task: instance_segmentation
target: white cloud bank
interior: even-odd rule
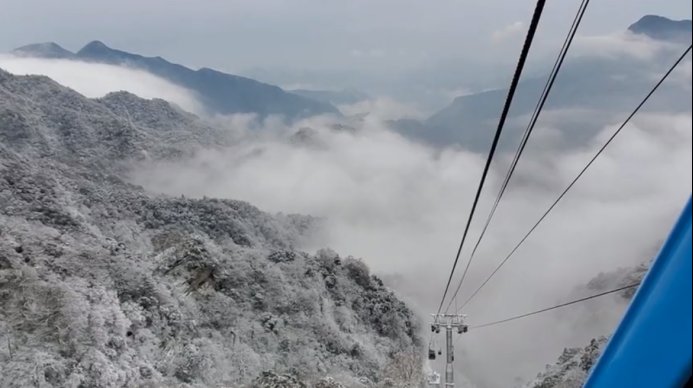
[[[625,32],[601,35],[576,36],[574,52],[581,55],[612,58],[623,57],[628,57],[640,60],[653,60],[664,51],[667,51],[675,48],[677,52],[680,45],[660,41],[656,41],[644,35]]]
[[[125,90],[146,99],[159,98],[167,100],[192,113],[199,113],[204,112],[202,106],[196,99],[193,93],[185,88],[176,85],[145,71],[120,66],[59,59],[47,59],[20,57],[9,55],[0,55],[0,68],[17,75],[25,75],[29,74],[44,75],[65,86],[69,87],[86,96],[92,98],[102,97],[108,93]]]

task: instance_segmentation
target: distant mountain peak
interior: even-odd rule
[[[636,34],[644,35],[656,40],[683,42],[687,43],[691,41],[692,24],[691,20],[673,20],[662,16],[654,15],[646,15],[629,27],[629,31]]]
[[[76,55],[72,52],[63,48],[55,42],[42,42],[44,43],[39,43],[27,45],[17,48],[12,51],[13,55],[46,58],[58,58],[62,59],[67,58],[72,58]]]
[[[92,50],[97,49],[101,50],[105,49],[107,50],[111,50],[108,46],[101,41],[97,40],[95,40],[86,44],[80,51],[85,50]]]
[[[107,62],[116,61],[114,62],[122,61],[124,56],[127,56],[127,53],[111,48],[99,40],[94,40],[85,45],[83,48],[78,51],[76,55],[81,59],[98,60],[103,60]]]
[[[651,15],[646,15],[641,18],[638,22],[639,23],[649,23],[653,22],[666,23],[673,21],[674,20],[659,15],[655,15],[649,14]]]

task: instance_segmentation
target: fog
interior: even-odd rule
[[[624,32],[592,36],[581,36],[576,39],[573,53],[584,56],[585,55],[610,58],[627,57],[643,60],[652,60],[664,51],[673,47],[677,50],[682,45],[650,40],[650,38],[625,31]]]
[[[351,104],[339,105],[338,108],[345,116],[362,116],[366,115],[384,121],[402,119],[425,119],[426,116],[434,113],[422,110],[419,106],[400,102],[392,98],[386,97],[371,98]]]
[[[9,55],[0,55],[0,68],[17,75],[37,74],[47,76],[59,83],[71,88],[88,97],[95,98],[102,97],[111,92],[125,90],[147,99],[160,98],[167,100],[190,112],[197,113],[203,113],[202,106],[191,91],[144,71],[127,67],[60,59],[47,59],[20,57]]]

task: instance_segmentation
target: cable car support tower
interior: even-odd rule
[[[460,314],[432,314],[433,320],[431,327],[432,332],[436,334],[440,333],[441,329],[444,329],[446,333],[446,358],[445,381],[444,387],[454,387],[454,371],[453,367],[454,363],[454,351],[453,334],[456,329],[457,334],[465,334],[468,330],[468,326],[466,323],[466,315]],[[435,350],[433,350],[433,355],[435,355]]]

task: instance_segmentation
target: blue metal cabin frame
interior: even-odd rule
[[[692,351],[692,235],[691,225],[692,221],[691,202],[690,198],[683,212],[651,268],[644,279],[622,321],[590,375],[584,387],[589,388],[666,388],[683,387],[691,377]]]

